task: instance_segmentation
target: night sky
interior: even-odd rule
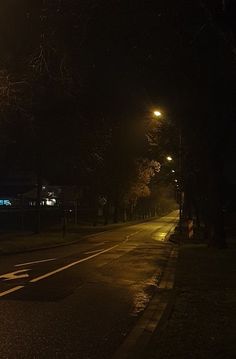
[[[16,60],[22,51],[30,50],[40,33],[39,16],[41,16],[39,10],[43,3],[50,4],[62,4],[58,7],[62,13],[77,12],[79,19],[75,16],[74,23],[61,22],[53,15],[60,37],[59,46],[69,49],[80,71],[81,87],[89,92],[101,95],[99,101],[104,99],[104,106],[111,102],[126,102],[135,106],[136,99],[153,102],[159,106],[163,102],[171,107],[176,97],[181,91],[184,97],[190,90],[195,95],[193,88],[197,81],[201,82],[211,80],[204,77],[207,72],[211,72],[212,78],[223,57],[227,56],[227,48],[224,54],[220,53],[218,40],[210,28],[208,16],[200,1],[172,0],[144,1],[78,1],[76,7],[73,1],[35,1],[33,5],[31,1],[23,1],[10,0],[1,2],[1,41],[0,45],[2,62],[16,65]],[[222,1],[215,1],[214,9],[220,8]],[[199,81],[200,72],[202,76]],[[209,85],[214,86],[213,82]]]
[[[221,40],[211,27],[208,16],[198,1],[191,2],[185,1],[156,1],[113,1],[101,7],[89,25],[86,40],[81,48],[82,58],[82,67],[87,77],[85,81],[88,93],[93,95],[92,100],[105,111],[109,110],[122,115],[126,111],[130,114],[138,113],[143,109],[147,110],[151,106],[159,106],[180,120],[180,116],[189,121],[189,116],[194,116],[197,110],[199,116],[212,111],[212,106],[218,106],[219,100],[229,107],[232,102],[232,76],[233,60],[230,47]]]
[[[47,33],[48,21],[42,22],[42,9],[45,4],[51,6],[50,21],[56,27],[49,40],[55,45],[59,53],[65,51],[69,54],[69,63],[72,68],[72,77],[76,79],[77,90],[79,94],[79,104],[83,112],[93,113],[94,117],[106,117],[112,122],[141,117],[152,108],[159,107],[176,122],[184,125],[192,122],[196,129],[194,136],[200,139],[203,130],[219,137],[219,132],[223,134],[219,141],[232,143],[232,135],[234,128],[234,108],[233,108],[235,61],[233,53],[233,42],[226,36],[234,30],[232,17],[235,10],[231,1],[225,2],[228,12],[223,21],[220,16],[222,9],[222,1],[191,1],[183,0],[129,1],[125,0],[97,1],[26,1],[9,0],[1,2],[0,21],[1,39],[0,43],[1,63],[14,70],[22,66],[22,59],[33,52],[43,30]],[[234,144],[230,145],[226,151],[231,152]]]

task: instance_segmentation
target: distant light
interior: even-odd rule
[[[162,115],[160,111],[154,111],[154,115],[157,117],[160,117]]]
[[[167,156],[166,158],[169,162],[173,160],[171,156]]]
[[[177,184],[178,180],[177,179],[174,180]]]
[[[49,206],[55,206],[56,202],[56,199],[52,199],[46,198],[46,205]]]
[[[173,173],[175,173],[175,170],[173,169],[170,171]]]
[[[8,199],[0,199],[0,206],[11,206],[12,204],[10,200]]]

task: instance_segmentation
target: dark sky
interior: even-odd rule
[[[161,108],[177,122],[191,129],[196,128],[192,133],[195,142],[201,147],[203,133],[209,137],[213,150],[224,153],[224,163],[231,181],[235,176],[234,160],[235,148],[235,104],[235,60],[232,49],[232,43],[227,39],[232,30],[233,6],[226,16],[222,19],[222,1],[205,1],[206,6],[202,7],[203,1],[170,0],[160,1],[155,1],[112,1],[101,7],[89,25],[83,53],[85,62],[88,66],[88,90],[94,105],[120,117],[135,116],[156,106]],[[226,2],[228,7],[233,2]]]
[[[0,59],[2,64],[14,67],[18,67],[18,59],[30,53],[38,43],[40,31],[40,8],[43,3],[50,4],[52,10],[50,20],[56,30],[53,39],[61,52],[66,51],[70,54],[74,73],[78,78],[78,84],[82,100],[89,111],[112,118],[125,118],[139,116],[154,107],[160,107],[179,122],[186,123],[191,122],[196,125],[196,136],[201,136],[202,129],[208,126],[210,131],[217,134],[222,131],[225,135],[224,141],[232,137],[232,121],[233,86],[235,82],[233,76],[234,61],[230,41],[224,39],[220,33],[223,28],[226,34],[231,30],[233,12],[232,1],[225,2],[230,9],[226,24],[222,24],[220,16],[223,2],[219,0],[194,1],[184,0],[79,0],[50,1],[14,0],[2,0],[0,6]],[[55,11],[57,4],[61,4],[59,12]],[[205,3],[205,8],[201,5]]]
[[[176,51],[179,52],[179,47],[182,40],[180,34],[176,31],[175,17],[170,10],[157,4],[159,2],[142,1],[134,2],[126,2],[115,2],[110,6],[104,7],[97,16],[89,31],[88,40],[86,43],[88,52],[85,52],[91,67],[90,76],[92,85],[97,91],[101,90],[108,93],[111,101],[113,96],[117,98],[118,107],[124,106],[127,101],[127,106],[138,106],[139,101],[147,102],[147,106],[153,101],[158,103],[166,92],[170,93],[173,79],[173,67],[178,67],[179,57],[173,63],[173,57]]]
[[[211,28],[210,23],[199,1],[176,1],[110,1],[100,7],[89,24],[86,40],[81,51],[83,64],[88,72],[87,84],[90,91],[94,90],[95,98],[106,107],[111,103],[111,111],[117,107],[118,111],[137,107],[137,111],[146,106],[148,108],[151,104],[168,108],[176,106],[181,113],[185,112],[190,103],[204,101],[206,95],[201,93],[217,86],[217,81],[228,81],[227,77],[219,79],[219,73],[226,69],[225,60],[228,55],[228,66],[231,66],[230,51],[224,44],[219,41],[218,36]]]
[[[185,97],[190,91],[192,96],[199,95],[199,87],[214,86],[214,77],[224,66],[222,57],[226,56],[227,49],[222,53],[222,46],[210,26],[210,20],[208,15],[201,5],[202,1],[177,0],[80,0],[48,1],[38,0],[33,2],[28,0],[2,0],[0,7],[0,31],[1,35],[0,48],[0,61],[16,66],[19,55],[32,51],[33,46],[38,42],[39,34],[41,30],[39,21],[41,14],[39,10],[43,3],[50,4],[52,10],[50,20],[57,29],[56,34],[56,46],[65,49],[74,57],[74,68],[79,74],[81,81],[82,91],[94,97],[101,107],[111,107],[110,111],[114,110],[117,103],[117,109],[124,107],[134,107],[141,102],[148,107],[151,103],[168,107],[175,106],[174,102],[183,101],[179,97]],[[214,14],[214,10],[222,7],[222,0],[205,0]],[[62,12],[56,12],[59,3]]]

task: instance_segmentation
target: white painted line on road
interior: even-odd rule
[[[118,244],[114,246],[102,251],[102,252],[97,253],[90,256],[82,259],[75,262],[73,262],[65,266],[59,268],[53,271],[47,273],[41,276],[35,278],[29,281],[33,283],[34,283],[58,273],[70,268],[78,264],[89,260],[100,255],[109,251],[110,251],[120,245]]]
[[[145,230],[143,229],[140,230],[126,236],[126,240],[124,241],[128,241],[130,237],[131,237]]]
[[[16,267],[18,267],[28,265],[40,263],[51,261],[55,261],[57,258],[51,258],[53,259],[48,259],[35,261],[24,263],[13,265]]]
[[[98,250],[89,251],[84,253],[84,254],[88,254],[100,252],[104,250],[105,249],[96,249]]]
[[[0,297],[2,297],[18,290],[24,288],[24,286],[18,286],[14,287],[6,291],[2,292],[0,292]]]

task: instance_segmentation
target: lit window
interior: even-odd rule
[[[49,206],[54,206],[56,203],[56,199],[46,199],[46,205]]]
[[[10,200],[8,199],[0,199],[0,206],[11,206],[12,204]]]

